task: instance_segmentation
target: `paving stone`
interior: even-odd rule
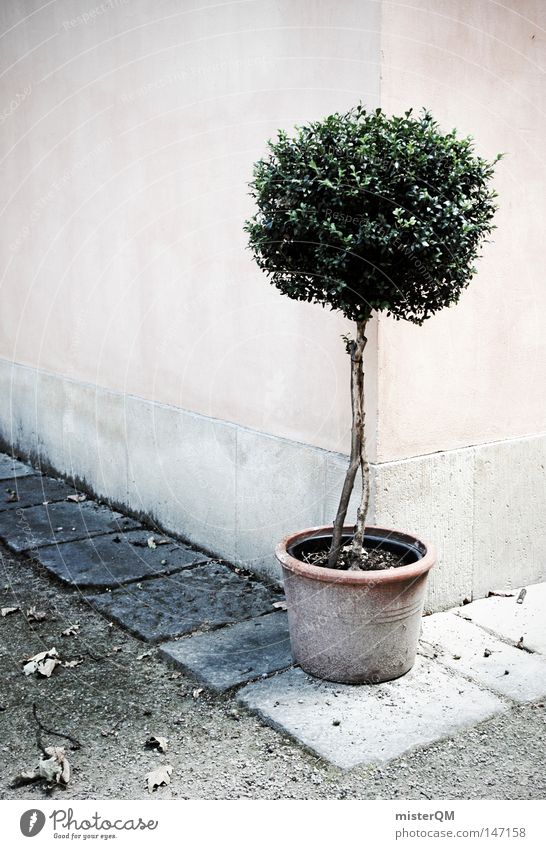
[[[19,461],[14,459],[8,455],[0,454],[0,481],[6,479],[19,478],[30,475],[36,474],[36,471],[31,467]]]
[[[62,481],[36,473],[35,475],[5,479],[0,482],[0,511],[13,510],[40,505],[46,502],[63,501],[67,496],[75,493],[75,489]],[[10,500],[14,491],[18,500]]]
[[[546,654],[546,583],[527,586],[523,603],[518,604],[517,599],[521,589],[510,590],[515,594],[510,597],[494,596],[476,601],[457,609],[457,613],[463,618],[471,621],[509,641],[517,645],[523,637],[521,645],[528,650]]]
[[[475,724],[506,709],[506,705],[496,696],[464,678],[449,671],[436,662],[418,658],[415,666],[408,674],[394,681],[377,685],[341,685],[324,682],[306,675],[301,669],[295,668],[270,678],[247,685],[239,692],[239,700],[276,728],[289,734],[308,748],[337,766],[346,769],[362,764],[383,763],[417,746],[423,746],[453,734],[463,727]]]
[[[105,506],[89,501],[78,503],[64,501],[51,504],[0,512],[0,536],[11,550],[18,552],[35,549],[46,545],[63,543],[69,541],[112,532],[119,532],[139,527],[138,522],[125,517]]]
[[[184,671],[193,675],[199,680],[216,691],[223,691],[237,685],[286,668],[293,663],[288,632],[287,613],[275,612],[211,632],[194,635],[185,639],[164,644],[160,651],[165,658]]]
[[[79,586],[91,586],[99,588],[115,587],[126,582],[161,574],[168,574],[179,569],[208,559],[205,555],[166,537],[156,535],[154,539],[168,539],[168,543],[159,545],[153,550],[146,541],[152,536],[149,530],[134,530],[123,533],[98,536],[59,545],[50,545],[38,549],[32,557],[63,581]]]
[[[224,625],[250,618],[270,611],[276,596],[265,586],[249,578],[240,577],[226,566],[215,562],[211,562],[167,577],[148,580],[139,585],[134,584],[101,595],[87,596],[88,601],[110,619],[117,622],[138,637],[147,641],[154,642],[190,633],[200,628]]]
[[[452,613],[448,612],[425,617],[422,624],[422,644],[426,648],[432,647],[437,653],[439,662],[470,677],[478,683],[519,702],[528,702],[546,695],[546,658],[536,654],[531,654],[502,642],[480,627]]]

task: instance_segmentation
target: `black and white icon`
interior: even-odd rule
[[[45,824],[46,818],[43,812],[37,809],[30,809],[23,813],[20,819],[20,828],[23,835],[31,837],[37,835],[43,828]]]

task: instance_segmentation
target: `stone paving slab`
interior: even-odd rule
[[[19,461],[14,459],[8,455],[0,454],[0,481],[7,479],[18,478],[36,474],[36,470],[29,466]]]
[[[274,612],[208,633],[200,633],[178,641],[173,641],[162,645],[160,652],[171,664],[194,676],[207,686],[219,692],[286,668],[293,664],[288,631],[287,613]]]
[[[37,474],[17,478],[5,479],[0,482],[0,511],[15,510],[40,505],[46,502],[62,501],[69,495],[75,494],[76,490],[65,482]],[[12,492],[16,492],[16,500],[12,500]]]
[[[506,705],[497,696],[434,662],[418,657],[415,667],[406,675],[394,681],[377,685],[352,686],[322,682],[307,675],[300,669],[294,668],[267,679],[245,686],[239,693],[239,700],[273,726],[290,735],[308,748],[337,766],[346,769],[362,764],[374,764],[386,762],[413,748],[426,745],[453,734],[462,728],[482,721],[506,709]]]
[[[469,676],[478,683],[518,702],[528,702],[546,696],[546,658],[536,654],[532,654],[504,643],[480,627],[452,613],[448,612],[425,617],[422,624],[422,644],[434,647],[438,661],[456,671]]]
[[[517,645],[523,637],[521,645],[530,651],[546,654],[546,583],[527,585],[525,596],[522,605],[516,602],[521,589],[511,590],[513,597],[493,596],[475,601],[456,610],[458,615],[496,634],[502,638]]]
[[[105,506],[89,501],[78,503],[64,501],[45,505],[41,505],[24,509],[0,512],[0,536],[11,550],[17,552],[35,549],[45,545],[58,544],[87,537],[139,528],[139,523],[116,512]]]
[[[273,601],[278,597],[271,590],[256,581],[238,575],[223,564],[211,562],[167,577],[148,580],[139,585],[135,584],[99,595],[87,595],[87,600],[105,616],[118,623],[139,638],[151,642],[157,642],[193,632],[202,627],[215,627],[247,619],[271,611]]]
[[[169,574],[187,566],[208,560],[205,555],[171,539],[165,544],[158,545],[155,549],[150,548],[147,542],[152,535],[149,530],[132,530],[127,532],[92,537],[72,542],[42,547],[33,553],[33,558],[63,581],[74,585],[100,588],[113,587],[147,577]],[[160,534],[154,539],[168,539]]]

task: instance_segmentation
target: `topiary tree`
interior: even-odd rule
[[[345,114],[335,114],[297,129],[293,138],[280,130],[276,141],[269,143],[269,155],[255,164],[251,190],[258,212],[244,225],[255,260],[270,278],[270,282],[292,299],[323,304],[357,322],[355,339],[344,338],[351,359],[352,431],[350,461],[335,521],[328,566],[334,569],[338,562],[345,516],[359,466],[362,471],[362,496],[352,543],[350,568],[360,568],[365,560],[364,535],[369,498],[369,475],[364,432],[364,355],[366,325],[375,310],[419,325],[442,308],[457,302],[473,275],[480,245],[492,230],[496,194],[490,184],[497,158],[491,163],[475,154],[472,138],[458,138],[455,130],[443,134],[428,110],[414,116],[411,110],[400,117],[389,117],[379,109],[369,113],[359,105]]]

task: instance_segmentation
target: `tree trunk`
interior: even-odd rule
[[[332,541],[328,561],[328,568],[336,568],[341,546],[343,528],[358,469],[362,468],[362,495],[352,549],[353,560],[362,555],[364,529],[369,496],[369,482],[368,465],[365,454],[364,419],[364,375],[363,356],[367,340],[365,335],[366,321],[356,322],[357,328],[357,338],[348,342],[347,348],[351,358],[351,393],[352,415],[351,450],[350,459],[334,524]]]
[[[362,561],[365,557],[364,541],[365,525],[368,510],[370,490],[369,467],[366,452],[365,425],[364,392],[364,375],[363,358],[361,358],[358,380],[357,395],[360,400],[359,420],[358,424],[360,435],[359,443],[360,447],[360,453],[359,457],[362,479],[361,499],[357,513],[357,521],[352,543],[351,560],[351,569],[357,570],[361,567]],[[361,331],[363,336],[365,328],[365,323]],[[364,346],[366,341],[364,336]]]

